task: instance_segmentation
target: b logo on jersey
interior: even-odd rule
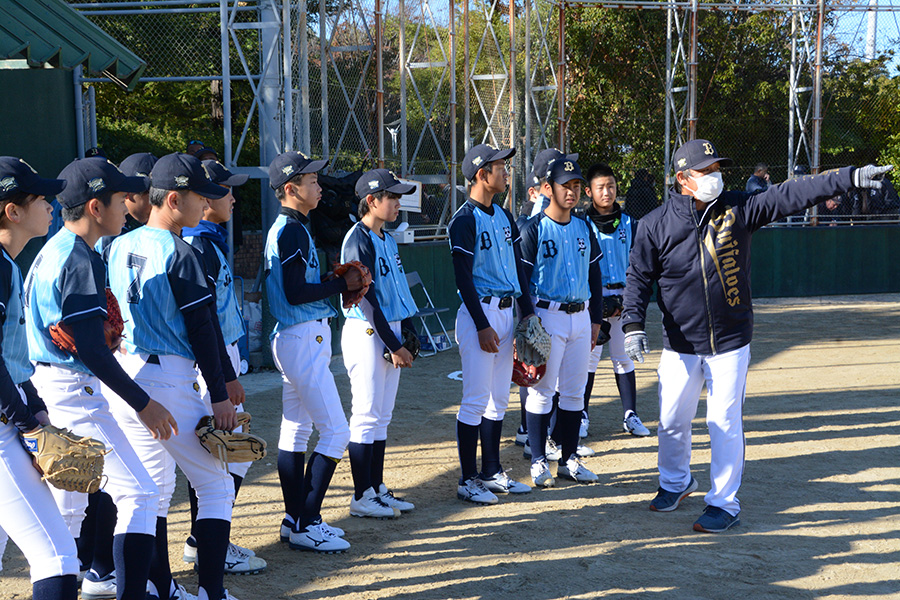
[[[512,245],[512,241],[511,228],[507,226],[508,227],[503,227],[503,230],[505,238],[507,245]]]
[[[379,267],[379,272],[381,276],[386,276],[390,271],[386,261],[383,257],[378,257]]]
[[[480,240],[481,240],[480,249],[482,250],[488,250],[492,248],[492,241],[489,232],[485,231],[481,233]]]
[[[556,244],[554,240],[544,240],[542,243],[544,247],[544,251],[543,258],[554,258],[558,254],[558,250]]]
[[[586,242],[584,238],[577,238],[578,248],[581,255],[582,256],[584,256],[586,251]]]

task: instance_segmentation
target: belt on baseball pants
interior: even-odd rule
[[[559,303],[555,303],[545,300],[540,300],[535,304],[535,308],[550,309],[552,304],[557,304],[556,310],[560,312],[564,312],[568,314],[572,314],[580,312],[585,308],[585,302]]]
[[[624,289],[626,284],[622,283],[612,283],[604,286],[607,289],[611,290],[620,289]]]
[[[151,364],[160,365],[160,359],[159,355],[153,354],[148,354],[145,363]],[[198,363],[194,360],[193,366],[196,368]]]
[[[498,308],[503,309],[510,308],[513,303],[513,296],[497,297],[487,296],[483,298],[482,297],[481,302],[485,304],[491,305],[495,303]]]

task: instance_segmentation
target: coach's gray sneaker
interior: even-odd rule
[[[93,570],[89,570],[86,574],[81,586],[81,599],[88,600],[116,599],[116,580],[115,571],[102,578],[98,578],[96,574]]]
[[[248,549],[229,543],[226,553],[224,572],[228,574],[253,574],[265,571],[267,565],[266,561],[258,557]]]
[[[327,529],[321,527],[321,520],[309,525],[301,531],[292,531],[289,540],[290,549],[312,551],[320,553],[340,553],[345,551],[350,548],[350,544],[343,539],[334,535]]]
[[[650,435],[650,431],[645,427],[636,413],[630,410],[625,417],[623,424],[623,430],[627,433],[629,433],[635,436],[645,437]]]
[[[388,489],[384,483],[379,485],[377,493],[382,502],[388,506],[397,509],[402,513],[413,511],[416,505],[400,497],[396,497],[391,490]]]
[[[564,464],[562,463],[558,466],[557,477],[564,477],[580,483],[593,483],[598,480],[598,476],[584,466],[579,457],[574,453]]]
[[[458,485],[458,491],[457,495],[459,499],[477,504],[488,505],[498,503],[498,498],[494,493],[487,489],[481,480],[477,476],[473,476],[462,483]]]
[[[545,447],[545,458],[549,461],[555,462],[560,460],[561,456],[561,451],[552,439],[548,438]],[[532,456],[530,445],[526,439],[523,450],[523,457],[527,458],[531,458]]]
[[[356,517],[360,517],[380,519],[392,519],[400,516],[400,510],[385,503],[379,496],[372,487],[369,487],[359,499],[352,495],[350,505],[350,515]]]
[[[483,475],[479,475],[479,478],[486,488],[492,492],[497,493],[505,493],[520,494],[529,493],[532,491],[531,487],[515,480],[511,479],[505,471],[502,470],[489,478],[485,478]]]
[[[546,460],[541,460],[531,464],[531,475],[535,485],[541,487],[552,487],[555,485],[555,481],[550,472],[549,466]]]

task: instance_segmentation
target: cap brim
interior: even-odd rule
[[[228,189],[216,184],[210,182],[197,188],[191,190],[204,197],[211,199],[218,199],[223,197],[230,193]]]
[[[702,161],[697,164],[690,167],[693,170],[701,170],[715,163],[719,163],[721,167],[725,167],[729,166],[733,164],[733,160],[729,158],[719,157],[721,158],[710,158]]]
[[[493,162],[495,161],[508,159],[516,154],[516,148],[509,148],[507,149],[500,150],[492,156],[488,162]]]
[[[67,180],[57,179],[50,179],[38,178],[35,182],[21,189],[27,193],[42,196],[56,196],[64,190],[67,184]]]
[[[407,184],[402,182],[390,187],[385,189],[386,192],[393,194],[404,195],[412,193],[416,188],[416,186],[412,184]]]
[[[121,181],[117,182],[115,186],[112,186],[115,191],[130,193],[141,193],[149,189],[146,179],[142,176],[132,177],[125,176]]]
[[[572,180],[577,180],[584,181],[583,177],[579,174],[567,172],[557,178],[553,178],[553,182],[559,184],[564,184]]]
[[[315,173],[320,171],[325,168],[328,164],[328,160],[314,160],[307,165],[299,171],[302,174]]]
[[[249,174],[231,174],[233,175],[223,181],[218,182],[219,185],[223,185],[231,187],[235,187],[240,186],[246,183],[249,179]]]

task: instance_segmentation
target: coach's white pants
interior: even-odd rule
[[[559,391],[559,409],[571,411],[582,411],[584,407],[584,390],[587,379],[587,368],[591,350],[591,325],[589,313],[586,309],[577,313],[569,314],[555,310],[556,303],[552,303],[550,308],[536,308],[535,313],[541,320],[543,327],[551,337],[551,351],[547,362],[545,376],[534,386],[529,388],[526,400],[526,410],[534,414],[547,414],[551,411],[554,395]]]
[[[663,349],[658,369],[660,418],[658,430],[659,448],[658,454],[659,486],[668,491],[681,491],[689,485],[691,478],[690,466],[691,452],[691,422],[696,414],[701,390],[705,382],[707,388],[707,425],[709,430],[711,449],[711,463],[710,467],[711,489],[704,499],[708,505],[719,507],[734,515],[741,511],[737,495],[743,473],[745,444],[742,422],[742,407],[745,395],[747,374],[750,358],[749,344],[736,350],[714,355],[683,354]]]
[[[306,452],[314,424],[319,433],[319,439],[315,451],[323,455],[337,460],[341,459],[350,439],[350,430],[330,368],[331,354],[331,330],[326,319],[297,324],[277,333],[272,340],[273,359],[283,378],[283,414],[278,449],[290,452]]]
[[[611,327],[609,333],[611,338],[609,342],[602,346],[596,346],[590,355],[587,372],[590,373],[595,373],[603,353],[604,348],[608,348],[608,353],[613,366],[613,369],[616,374],[623,374],[631,372],[635,370],[634,363],[627,355],[624,348],[624,336],[621,317],[609,317],[608,321]]]
[[[387,428],[391,421],[399,383],[401,369],[395,368],[392,363],[385,360],[383,354],[386,346],[370,323],[363,319],[348,318],[343,326],[341,342],[343,359],[350,379],[352,396],[352,409],[349,423],[350,431],[350,442],[368,444],[387,439]],[[402,339],[400,321],[388,323],[398,339]]]
[[[100,380],[93,376],[62,367],[37,365],[32,381],[46,404],[51,423],[56,426],[71,429],[74,433],[102,441],[109,451],[104,460],[105,491],[109,493],[117,507],[115,534],[133,533],[155,535],[156,525],[156,508],[159,501],[159,490],[142,464],[135,448],[111,412],[109,403],[102,390]],[[88,503],[88,494],[69,492],[52,487],[51,491],[74,538],[79,536]]]
[[[0,424],[0,526],[13,540],[29,562],[31,583],[52,577],[77,574],[79,569],[75,542],[58,510],[50,491],[33,466],[31,455],[25,451],[18,437],[18,430],[10,424]]]
[[[234,370],[235,374],[240,375],[240,353],[237,342],[226,346],[226,350],[231,364]],[[244,478],[253,462],[244,462],[234,463],[228,462],[228,468],[229,472],[242,478]],[[202,374],[198,374],[197,380],[201,389],[201,394],[210,414],[212,414],[211,400],[208,392],[208,388]],[[235,407],[236,412],[244,412],[244,405],[242,404]],[[240,426],[233,431],[239,432],[243,432],[243,426]]]
[[[223,463],[203,448],[194,431],[201,418],[209,414],[209,410],[203,401],[197,379],[197,371],[192,360],[172,355],[159,356],[159,365],[146,362],[147,354],[117,354],[117,358],[125,371],[151,398],[164,406],[177,422],[179,433],[165,441],[155,440],[141,422],[132,408],[114,393],[108,391],[111,407],[148,471],[160,490],[160,499],[155,516],[167,517],[175,482],[174,467],[177,463],[195,490],[198,498],[198,519],[217,519],[230,521],[234,499],[234,482]]]
[[[476,426],[481,424],[482,417],[496,421],[503,420],[508,405],[513,363],[514,317],[512,307],[501,309],[498,305],[499,299],[493,298],[490,304],[480,304],[485,315],[500,340],[498,353],[488,353],[481,349],[475,324],[464,303],[460,307],[457,314],[455,334],[460,353],[463,379],[463,393],[456,419],[467,425]]]

